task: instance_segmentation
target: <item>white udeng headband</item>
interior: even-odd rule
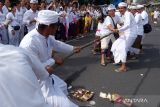
[[[36,18],[35,18],[37,22],[37,23],[42,24],[49,25],[53,23],[57,23],[58,22],[59,14],[53,11],[49,10],[43,10],[38,13],[38,17]]]
[[[127,7],[127,3],[123,2],[122,2],[118,4],[118,7]]]

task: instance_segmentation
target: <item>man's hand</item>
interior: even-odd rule
[[[61,57],[57,56],[55,58],[54,56],[55,62],[56,64],[61,65],[63,64],[63,59]]]
[[[118,29],[114,29],[113,32],[118,33],[120,31]]]
[[[73,50],[75,53],[79,53],[81,50],[82,49],[78,46],[75,46]]]
[[[15,35],[15,30],[10,31],[12,32],[12,35]]]
[[[49,65],[45,67],[49,74],[53,74],[54,70],[55,71],[52,66],[49,66]]]

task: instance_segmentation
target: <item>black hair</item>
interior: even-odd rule
[[[98,9],[100,10],[101,16],[97,18],[100,20],[102,20],[102,24],[104,22],[105,14],[104,16],[102,8]]]
[[[103,23],[104,22],[104,18],[105,17],[102,16],[98,17],[98,21],[101,21]]]
[[[48,27],[48,25],[40,24],[38,24],[38,30],[42,30]]]
[[[38,24],[38,30],[43,30],[49,26],[44,24]],[[58,23],[51,23],[53,24],[48,25],[52,27],[55,28],[53,27],[58,26]]]
[[[54,27],[59,25],[58,21],[57,23],[53,23],[48,26]]]
[[[16,7],[17,5],[18,4],[22,3],[18,0],[17,2],[16,0]]]
[[[45,2],[44,0],[40,2],[40,4],[45,3],[46,5],[46,0]]]

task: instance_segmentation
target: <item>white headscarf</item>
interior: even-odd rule
[[[30,3],[37,4],[38,4],[38,0],[30,0]]]
[[[140,9],[144,7],[144,5],[137,5],[137,8]]]
[[[123,2],[120,2],[118,5],[118,7],[127,7],[127,3]]]
[[[111,4],[108,6],[108,10],[116,10],[115,5]]]
[[[39,24],[43,24],[48,25],[55,23],[59,22],[58,21],[59,15],[57,12],[49,10],[41,10],[40,12],[39,10],[38,17],[36,19]]]
[[[138,9],[137,6],[131,5],[130,8],[131,10]]]

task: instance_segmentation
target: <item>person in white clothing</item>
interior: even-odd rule
[[[4,23],[6,19],[6,17],[2,8],[3,7],[3,3],[1,1],[0,4],[0,32],[1,38],[0,39],[2,44],[8,44],[9,40],[8,39],[7,31],[5,23]]]
[[[130,51],[130,55],[129,53],[130,57],[130,58],[135,59],[136,59],[138,55],[140,52],[140,44],[141,38],[142,36],[139,36],[141,34],[142,35],[143,31],[143,23],[142,19],[141,14],[139,14],[137,13],[137,9],[138,9],[140,8],[136,5],[131,5],[130,7],[130,11],[133,15],[135,18],[136,26],[137,28],[135,30],[137,34],[136,33],[137,36],[135,36],[136,38],[134,42],[129,51]]]
[[[139,5],[140,8],[141,6],[142,11],[141,15],[143,20],[143,25],[145,25],[149,23],[149,18],[148,14],[145,9],[144,5]],[[146,34],[144,34],[141,41],[141,52],[143,52],[143,46],[145,35]]]
[[[20,28],[20,24],[18,20],[18,17],[16,15],[16,6],[13,6],[11,10],[12,11],[8,13],[6,17],[6,21],[7,19],[9,21],[8,28],[9,42],[10,45],[19,46],[19,40]]]
[[[48,76],[49,75],[40,61],[34,56],[22,49],[21,48],[9,45],[6,45],[0,44],[0,65],[4,65],[0,67],[0,107],[53,107],[51,106],[50,106],[46,103],[40,88],[40,86],[38,82],[38,79],[43,80],[45,80]]]
[[[145,9],[144,5],[139,5],[140,8],[141,6],[142,11],[141,15],[143,20],[143,25],[150,23],[149,22],[148,14]]]
[[[26,11],[27,11],[27,8],[25,6],[25,1],[23,0],[21,2],[19,1],[16,2],[16,7],[17,7],[16,11],[16,15],[18,19],[18,21],[20,24],[21,29],[20,30],[19,42],[20,44],[20,42],[24,36],[24,28],[25,26],[23,22],[23,16]]]
[[[127,70],[126,63],[126,59],[127,55],[126,55],[131,49],[134,42],[137,36],[137,31],[135,19],[133,15],[133,14],[128,11],[127,10],[127,4],[123,2],[122,2],[118,4],[119,10],[121,12],[123,19],[124,24],[123,25],[122,27],[118,28],[118,32],[123,32],[124,34],[124,36],[122,40],[124,41],[125,40],[124,46],[123,49],[126,50],[126,54],[124,51],[125,54],[119,56],[122,56],[120,57],[118,56],[116,60],[116,54],[114,54],[114,61],[115,59],[116,63],[119,62],[123,63],[122,64],[120,68],[115,70],[117,72],[125,72]],[[119,51],[118,54],[121,54]],[[118,58],[118,62],[117,60]]]
[[[157,7],[154,12],[154,16],[153,16],[154,18],[154,22],[156,25],[159,17],[159,15],[160,14]]]
[[[40,81],[41,89],[46,100],[52,107],[77,107],[77,105],[76,105],[69,100],[65,94],[67,94],[67,90],[66,83],[58,77],[57,76],[52,74],[54,71],[52,67],[55,63],[61,64],[63,62],[60,60],[55,60],[50,56],[52,56],[52,52],[53,50],[58,52],[69,53],[73,52],[74,51],[78,51],[81,49],[64,43],[60,41],[55,40],[54,36],[51,35],[54,35],[57,29],[57,24],[59,16],[57,12],[49,10],[42,10],[38,13],[37,22],[37,28],[33,30],[25,36],[22,40],[19,46],[29,51],[34,55],[37,56],[46,68],[51,75],[50,75],[46,81]],[[53,82],[54,80],[54,84]]]
[[[37,16],[38,12],[37,8],[38,4],[38,0],[31,0],[30,3],[31,9],[26,11],[24,14],[23,21],[23,23],[27,26],[28,32],[29,32],[35,28],[36,24],[36,20],[35,19]]]
[[[104,18],[105,17],[101,16],[98,18],[98,24],[95,35],[95,39],[94,42],[95,40],[94,45],[92,52],[94,55],[98,54],[98,52],[101,52],[100,46],[101,48],[100,44],[101,46],[100,37],[102,36],[104,28],[103,26]]]
[[[101,40],[101,65],[106,65],[105,58],[105,53],[107,50],[107,59],[110,60],[110,47],[110,45],[109,47],[110,40],[113,44],[116,39],[113,33],[115,32],[117,31],[115,30],[118,23],[119,24],[121,23],[120,20],[119,16],[115,15],[115,11],[116,9],[114,5],[112,4],[111,4],[109,5],[107,11],[108,9],[108,15],[105,19],[103,25],[103,29],[104,27],[103,32],[103,36],[107,35],[110,34],[110,35]],[[111,33],[113,34],[111,34],[109,33]]]
[[[143,20],[141,15],[142,11],[141,10],[141,6],[139,5],[137,5],[137,11],[136,9],[137,13],[135,15],[135,19],[137,26],[137,39],[135,39],[139,41],[137,41],[137,45],[138,47],[136,48],[140,49],[141,47],[141,41],[144,34],[143,24]],[[138,55],[140,51],[141,50],[139,50]]]

